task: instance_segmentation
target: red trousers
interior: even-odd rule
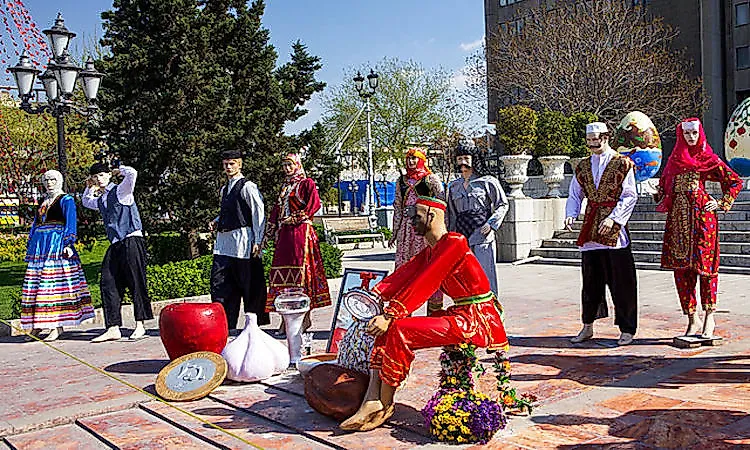
[[[710,276],[704,275],[700,275],[696,272],[690,269],[674,269],[675,284],[679,296],[682,309],[685,314],[694,314],[697,308],[696,289],[697,280],[700,278],[700,295],[703,310],[708,311],[714,310],[716,306],[718,283],[718,278],[715,274]]]
[[[427,317],[409,317],[393,320],[386,333],[376,338],[371,358],[371,369],[380,370],[380,378],[386,384],[396,387],[400,385],[408,375],[411,364],[414,359],[414,350],[452,345],[468,342],[483,347],[487,345],[486,335],[480,329],[469,339],[453,326],[455,318],[450,315]]]

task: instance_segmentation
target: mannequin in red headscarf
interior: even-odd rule
[[[265,242],[275,242],[275,251],[269,277],[269,288],[266,305],[266,311],[274,311],[274,299],[285,289],[299,287],[304,289],[306,295],[310,297],[312,309],[332,304],[318,240],[312,221],[313,216],[320,208],[321,204],[315,182],[306,176],[298,154],[289,154],[282,159],[282,168],[286,177],[277,200],[272,209],[267,223]],[[303,330],[310,327],[309,311],[303,325]]]
[[[426,155],[421,149],[411,148],[406,152],[405,160],[406,175],[401,176],[397,184],[394,205],[394,212],[393,235],[389,242],[390,247],[396,243],[395,268],[398,268],[424,249],[427,245],[422,237],[417,235],[410,223],[409,214],[414,208],[418,197],[423,196],[435,197],[444,200],[444,187],[440,180],[427,166]],[[430,298],[428,302],[428,313],[440,310],[443,305],[443,295],[441,291],[437,291]]]
[[[712,338],[715,326],[713,314],[716,306],[717,282],[719,263],[719,248],[717,210],[728,211],[744,185],[739,176],[719,159],[707,142],[703,127],[699,119],[690,117],[677,126],[677,141],[660,180],[659,191],[655,197],[659,204],[656,210],[668,213],[664,236],[661,267],[674,270],[675,282],[683,311],[688,317],[686,336],[698,334],[701,322],[696,318],[696,284],[700,278],[700,295],[705,317],[701,335],[705,338]],[[717,202],[704,187],[707,180],[721,183],[723,195]]]

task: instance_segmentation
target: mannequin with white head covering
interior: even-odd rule
[[[631,159],[614,151],[609,144],[609,129],[605,123],[593,122],[586,125],[586,141],[592,155],[577,166],[569,188],[569,196],[567,200],[565,226],[572,232],[571,226],[581,212],[583,198],[588,199],[584,219],[577,242],[582,258],[582,316],[583,327],[579,334],[570,340],[575,344],[593,338],[593,324],[596,319],[608,317],[605,291],[608,286],[612,295],[616,316],[615,324],[619,326],[621,334],[617,345],[627,345],[631,343],[637,327],[637,284],[634,260],[631,249],[627,224],[638,200],[635,181],[634,164]]]
[[[57,339],[63,331],[63,326],[77,326],[84,320],[94,317],[90,294],[77,252],[74,245],[77,239],[77,214],[74,198],[63,191],[63,176],[58,170],[49,170],[42,175],[41,180],[46,190],[46,194],[36,213],[29,236],[29,243],[25,260],[28,264],[23,286],[21,321],[22,328],[31,330],[30,335],[37,336],[45,329],[51,329],[45,340],[52,341]]]

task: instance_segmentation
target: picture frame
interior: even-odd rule
[[[342,306],[342,301],[345,294],[351,290],[357,288],[363,289],[368,291],[384,278],[388,275],[389,271],[385,270],[369,269],[346,268],[343,275],[333,316],[326,351],[330,353],[336,353],[338,350],[338,343],[342,338],[354,320],[348,310]]]

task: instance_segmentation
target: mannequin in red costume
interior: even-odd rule
[[[469,248],[466,238],[460,234],[447,232],[445,221],[445,203],[435,198],[419,197],[412,222],[417,233],[427,241],[428,247],[375,286],[373,290],[387,304],[382,315],[377,316],[370,321],[368,330],[376,339],[371,359],[371,376],[367,394],[358,412],[340,425],[342,429],[352,431],[367,431],[383,424],[393,414],[395,390],[406,378],[414,357],[414,350],[466,343],[496,349],[507,348],[508,343],[500,315],[500,307],[491,290],[489,281],[478,261]],[[437,312],[432,317],[409,317],[439,288],[453,299],[454,305],[446,310]]]
[[[708,144],[702,125],[697,117],[685,120],[677,126],[677,143],[670,156],[659,183],[659,192],[655,197],[660,203],[657,210],[668,214],[664,236],[661,267],[674,270],[675,282],[683,311],[688,317],[686,336],[698,334],[701,323],[696,317],[696,285],[699,278],[702,308],[706,312],[701,337],[712,338],[715,326],[714,313],[716,304],[719,257],[718,221],[716,211],[728,211],[744,185],[739,176],[720,160]],[[723,195],[718,201],[706,192],[705,181],[715,181],[721,184]]]

